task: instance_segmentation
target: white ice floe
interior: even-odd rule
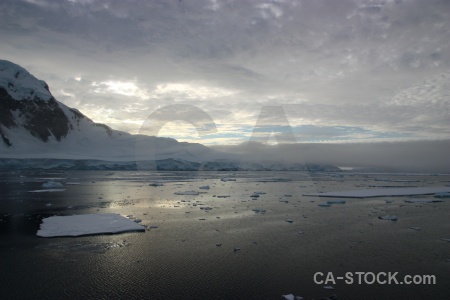
[[[416,187],[394,188],[381,188],[361,190],[340,191],[334,192],[313,193],[309,194],[302,194],[305,196],[334,197],[341,198],[363,198],[374,197],[397,196],[402,196],[423,195],[441,193],[445,193],[450,192],[450,187],[441,187]]]
[[[117,214],[87,214],[83,215],[61,216],[53,216],[45,219],[44,218],[39,230],[37,232],[37,236],[45,237],[76,236],[99,234],[116,233],[135,231],[145,231],[145,227],[136,223],[133,221]]]
[[[50,189],[47,189],[33,190],[27,192],[33,193],[37,193],[52,192],[62,192],[66,190],[67,189],[59,189],[54,188]]]
[[[388,215],[384,216],[381,216],[377,218],[384,220],[397,221],[398,219],[398,217],[394,215]]]

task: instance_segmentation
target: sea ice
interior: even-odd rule
[[[50,188],[52,189],[47,189],[35,190],[27,191],[31,193],[35,193],[52,192],[62,192],[66,190],[67,189],[62,189]]]
[[[434,197],[439,198],[450,198],[450,192],[438,192],[440,193],[436,193],[435,192]]]
[[[332,200],[326,202],[329,204],[344,204],[347,202],[344,200],[340,200],[336,199],[338,200]]]
[[[428,194],[445,193],[450,192],[450,187],[444,187],[416,187],[394,188],[380,188],[361,190],[342,191],[332,192],[315,193],[307,194],[302,194],[305,196],[334,197],[341,198],[363,198],[374,197],[397,196],[426,195]]]
[[[318,206],[323,207],[327,207],[331,206],[331,204],[327,202],[321,202],[323,203],[319,203]]]
[[[44,218],[40,226],[40,230],[37,231],[37,236],[46,237],[71,236],[76,236],[111,233],[118,233],[134,231],[145,231],[145,227],[136,223],[129,219],[117,214],[86,214],[84,215],[60,216],[55,216]]]
[[[59,182],[53,181],[49,181],[47,182],[43,184],[42,183],[42,187],[46,189],[59,188],[63,187],[63,184]]]
[[[440,202],[444,202],[443,200],[435,199],[408,199],[410,200],[405,200],[406,203],[431,203]]]
[[[209,185],[205,185],[207,186],[200,186],[199,189],[203,189],[208,190],[210,189]]]
[[[381,216],[377,218],[384,220],[397,221],[398,219],[398,217],[394,215],[388,215],[384,216]]]

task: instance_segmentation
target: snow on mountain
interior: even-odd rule
[[[265,162],[255,159],[256,153],[250,149],[247,154],[243,155],[221,152],[196,143],[179,142],[173,139],[152,136],[136,135],[114,130],[103,124],[95,123],[76,109],[68,107],[54,98],[45,82],[36,78],[20,66],[5,60],[0,60],[0,169],[72,169],[95,170],[117,169],[122,170],[148,169],[169,170],[298,170],[321,171],[338,171],[336,167],[282,162]],[[264,155],[265,158],[273,155]]]
[[[103,124],[99,124],[94,122],[77,110],[69,107],[56,100],[52,95],[47,84],[43,81],[36,78],[20,66],[5,60],[0,60],[0,158],[36,158],[101,160],[116,161],[159,160],[173,158],[191,161],[202,161],[216,158],[220,152],[211,149],[199,144],[189,143],[180,143],[173,139],[130,134],[114,130]]]

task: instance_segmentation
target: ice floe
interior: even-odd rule
[[[409,199],[404,201],[407,203],[431,203],[444,202],[444,200],[434,199]]]
[[[204,185],[206,186],[200,186],[199,189],[203,189],[208,190],[210,189],[209,185]]]
[[[27,192],[33,193],[37,193],[54,192],[61,192],[66,191],[66,189],[62,189],[50,188],[52,189],[48,189],[32,190]]]
[[[394,215],[388,215],[384,216],[380,216],[377,218],[384,220],[397,221],[398,219],[398,217]]]
[[[395,188],[380,188],[360,190],[341,191],[317,193],[305,194],[302,195],[306,196],[332,197],[343,198],[363,198],[374,197],[397,196],[427,195],[429,194],[444,193],[450,193],[450,187],[417,187]]]
[[[37,232],[37,236],[46,237],[76,236],[100,234],[117,233],[136,231],[145,231],[145,227],[136,223],[129,219],[117,214],[86,214],[84,215],[60,216],[54,216],[43,219],[40,228]]]
[[[450,192],[438,192],[440,193],[436,193],[432,196],[434,197],[439,198],[450,198]]]

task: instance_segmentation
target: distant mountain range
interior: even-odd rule
[[[196,143],[179,142],[173,139],[153,136],[135,135],[115,130],[103,124],[95,123],[75,108],[71,108],[56,100],[51,93],[48,85],[43,81],[36,78],[21,66],[5,60],[0,60],[0,169],[56,168],[63,169],[122,169],[199,170],[296,170],[339,171],[334,167],[315,164],[305,165],[296,163],[260,162],[242,162],[239,156],[218,151]]]

